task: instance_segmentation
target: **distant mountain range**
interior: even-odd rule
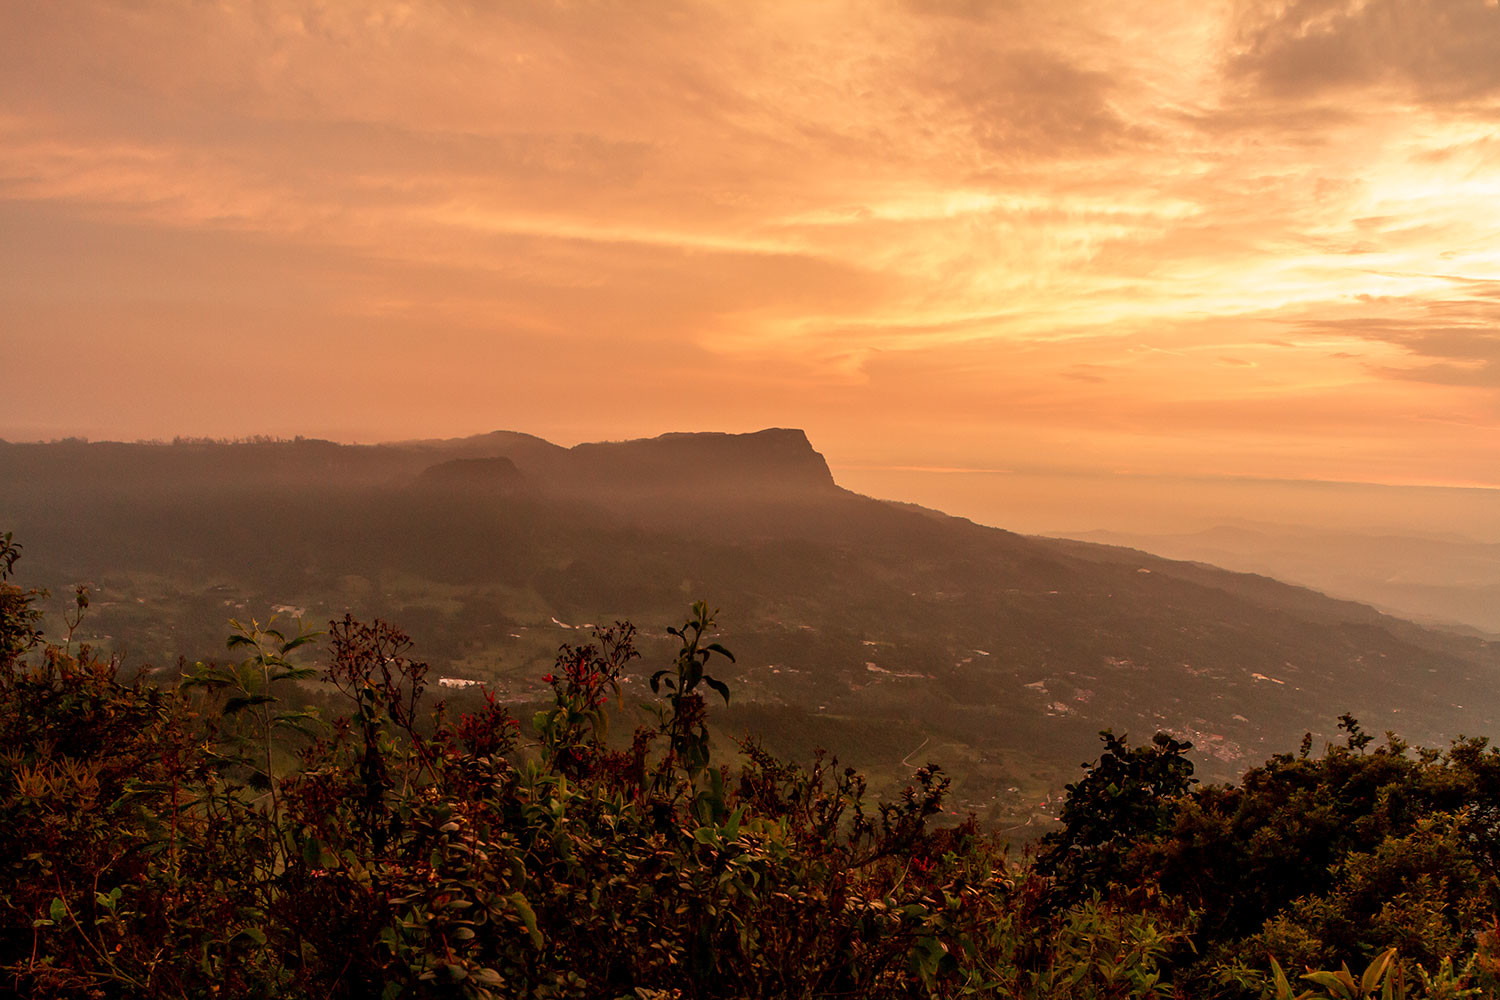
[[[1095,753],[1095,731],[1108,726],[1144,739],[1160,727],[1194,740],[1201,769],[1220,778],[1296,744],[1305,730],[1333,740],[1336,716],[1351,711],[1373,732],[1391,728],[1420,743],[1492,731],[1500,714],[1500,644],[1409,622],[1272,579],[1170,560],[1121,546],[1023,536],[912,506],[874,500],[839,488],[802,431],[774,429],[746,435],[691,434],[563,448],[518,432],[359,447],[314,441],[243,444],[0,444],[0,525],[24,543],[23,579],[61,590],[78,578],[97,585],[89,638],[156,665],[212,655],[231,616],[301,613],[315,623],[344,613],[391,619],[413,633],[424,656],[450,681],[485,679],[515,703],[540,696],[537,680],[560,643],[586,640],[587,625],[626,617],[656,637],[700,596],[722,610],[723,641],[738,657],[725,671],[735,699],[715,716],[724,738],[755,731],[781,752],[803,755],[821,744],[893,783],[930,758],[956,774],[959,804],[1016,827],[1051,813],[1049,798]],[[641,672],[656,666],[668,647],[651,639]]]

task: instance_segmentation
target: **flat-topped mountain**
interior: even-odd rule
[[[649,439],[610,443],[579,444],[568,452],[581,479],[639,486],[643,477],[655,488],[673,483],[700,486],[757,486],[787,490],[832,490],[834,479],[822,455],[815,451],[802,430],[774,428],[748,434],[699,433],[672,433]]]
[[[62,592],[76,578],[98,585],[88,624],[91,637],[160,665],[219,649],[226,619],[287,609],[318,623],[348,611],[401,623],[442,676],[487,680],[512,702],[534,697],[559,643],[586,640],[588,624],[627,618],[656,636],[700,596],[722,610],[723,639],[739,660],[723,671],[735,694],[731,709],[715,714],[726,736],[756,730],[790,753],[826,746],[894,781],[929,758],[957,773],[962,803],[1023,822],[1094,753],[1095,731],[1108,725],[1143,737],[1161,727],[1195,740],[1200,765],[1222,777],[1295,743],[1305,730],[1332,736],[1338,714],[1351,710],[1373,732],[1391,728],[1418,742],[1493,731],[1500,716],[1500,648],[1481,639],[1440,632],[1273,580],[1112,546],[1029,537],[841,490],[801,431],[770,430],[748,435],[691,434],[563,448],[520,433],[360,447],[313,442],[231,445],[0,445],[0,525],[25,543],[27,579]]]

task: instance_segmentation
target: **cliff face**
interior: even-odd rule
[[[673,489],[783,494],[816,493],[835,489],[833,478],[823,456],[813,449],[803,430],[775,428],[747,434],[703,433],[673,433],[654,438],[619,442],[582,444],[570,449],[561,477],[574,485],[620,489],[627,491]]]

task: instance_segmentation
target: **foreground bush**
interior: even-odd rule
[[[727,651],[708,641],[713,622],[701,604],[681,629],[678,660],[653,680],[663,692],[659,725],[638,731],[626,751],[606,746],[607,707],[634,652],[628,625],[603,631],[594,645],[562,649],[551,683],[554,704],[535,718],[536,741],[523,744],[518,723],[489,698],[481,710],[454,718],[424,709],[425,665],[409,659],[407,637],[386,624],[334,623],[324,679],[346,695],[350,713],[324,726],[281,700],[309,671],[292,662],[310,638],[247,625],[230,642],[248,658],[228,665],[199,664],[175,690],[122,679],[116,662],[39,643],[27,594],[6,583],[7,630],[0,679],[0,857],[7,887],[0,901],[0,963],[13,990],[31,996],[886,996],[954,993],[989,976],[978,959],[1011,888],[1003,860],[976,830],[929,831],[947,780],[926,768],[899,802],[869,806],[859,776],[818,761],[810,770],[783,764],[752,745],[736,775],[710,762],[703,690],[726,691],[704,668]],[[294,765],[285,758],[296,731],[309,731]]]
[[[424,699],[427,670],[397,628],[347,619],[330,625],[320,672],[298,664],[316,637],[236,622],[229,645],[243,660],[194,665],[173,688],[127,679],[116,661],[41,640],[33,593],[8,582],[19,552],[7,535],[0,544],[0,990],[27,997],[1004,997],[1059,998],[1403,996],[1415,1000],[1491,994],[1496,983],[1500,754],[1471,739],[1442,752],[1415,751],[1392,736],[1379,748],[1347,718],[1348,743],[1320,757],[1279,755],[1232,787],[1193,788],[1186,744],[1163,736],[1141,747],[1106,732],[1102,756],[1070,790],[1062,824],[1032,866],[1014,864],[972,821],[948,830],[932,827],[948,781],[928,766],[896,802],[870,803],[860,775],[821,758],[799,767],[748,744],[732,768],[711,758],[704,694],[730,697],[709,669],[729,652],[711,641],[713,618],[701,603],[679,629],[676,660],[652,675],[658,721],[624,741],[605,741],[622,674],[636,655],[628,624],[597,632],[594,644],[560,650],[548,704],[523,727],[488,695],[463,714]],[[347,711],[328,720],[296,707],[291,697],[313,681],[340,693]]]

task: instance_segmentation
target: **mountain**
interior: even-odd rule
[[[732,705],[713,714],[722,738],[758,732],[776,749],[801,756],[823,745],[893,784],[930,759],[955,773],[958,803],[1016,827],[1051,813],[1057,792],[1095,752],[1095,731],[1108,726],[1144,739],[1160,727],[1194,740],[1201,771],[1221,778],[1296,744],[1305,730],[1332,740],[1337,715],[1351,711],[1373,732],[1391,728],[1420,743],[1491,731],[1500,715],[1500,643],[1428,628],[1267,578],[1107,545],[1024,536],[908,505],[881,502],[841,489],[802,431],[775,429],[747,435],[691,434],[565,448],[508,431],[452,441],[347,446],[315,441],[223,445],[0,444],[0,524],[25,544],[24,579],[62,593],[78,578],[97,585],[86,637],[169,669],[179,654],[202,658],[221,646],[227,618],[283,611],[317,623],[350,612],[400,623],[443,677],[486,680],[513,704],[535,698],[559,643],[586,641],[589,625],[628,617],[648,636],[632,692],[669,651],[659,637],[700,596],[721,610],[722,640],[738,658],[718,672],[733,688]]]

